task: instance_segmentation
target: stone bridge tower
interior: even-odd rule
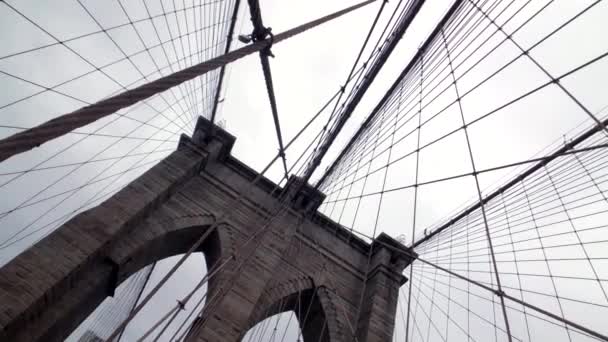
[[[102,204],[78,215],[0,269],[0,341],[59,341],[65,338],[123,281],[143,267],[157,260],[184,253],[205,233],[206,237],[199,250],[205,253],[208,271],[224,263],[223,270],[209,280],[207,298],[219,298],[214,302],[209,299],[201,317],[201,329],[188,335],[190,341],[238,341],[249,328],[270,315],[293,309],[297,301],[294,296],[304,296],[311,303],[307,319],[299,318],[305,342],[391,341],[399,288],[406,280],[401,271],[412,261],[401,244],[382,233],[373,243],[371,262],[367,263],[370,245],[315,211],[325,196],[292,178],[286,187],[300,190],[287,207],[262,233],[258,234],[283,199],[272,182],[263,178],[252,186],[251,182],[258,174],[229,154],[235,138],[200,117],[193,138],[182,136],[178,149],[154,167]],[[358,322],[354,322],[361,297],[362,301]],[[255,234],[254,242],[243,244]],[[231,213],[222,220],[227,207]],[[237,202],[239,194],[245,197]]]

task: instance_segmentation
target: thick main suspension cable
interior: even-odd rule
[[[415,56],[411,60],[409,64],[405,67],[399,76],[387,91],[383,97],[363,123],[327,170],[321,177],[317,183],[317,188],[321,187],[327,180],[327,177],[334,172],[335,168],[339,165],[346,155],[353,147],[354,143],[359,140],[361,136],[374,119],[389,100],[391,96],[400,86],[404,79],[411,71],[415,66],[417,62],[421,59],[423,54],[429,49],[429,46],[439,33],[440,28],[446,24],[457,10],[462,2],[462,0],[457,0],[450,8],[443,17],[429,37],[419,49]]]
[[[85,126],[145,99],[219,68],[244,57],[267,48],[271,42],[275,44],[367,5],[376,0],[368,0],[363,2],[294,28],[274,36],[273,40],[265,39],[246,46],[223,55],[219,56],[143,85],[90,105],[48,121],[40,125],[0,140],[0,162],[18,154],[28,151],[44,143],[61,136],[75,129]]]
[[[308,182],[332,144],[356,108],[369,87],[374,80],[401,38],[412,22],[418,13],[424,2],[423,0],[415,0],[394,31],[393,31],[391,39],[388,40],[387,45],[382,51],[373,65],[369,69],[359,87],[344,107],[344,109],[338,116],[337,121],[325,140],[321,144],[319,149],[304,172],[303,178],[304,182]]]

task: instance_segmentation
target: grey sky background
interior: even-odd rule
[[[188,84],[125,111],[129,116],[148,123],[138,129],[139,122],[113,115],[78,131],[98,134],[79,141],[87,135],[73,133],[0,164],[0,261],[2,265],[76,213],[96,204],[91,198],[103,198],[136,177],[175,148],[179,133],[191,134],[193,118],[210,112],[217,72]],[[13,56],[17,52],[56,42],[3,3],[0,7],[0,79],[0,138],[19,131],[18,127],[30,127],[121,90],[118,85],[61,44]],[[343,83],[379,6],[379,2],[274,46],[271,64],[283,137],[288,141]],[[65,44],[98,67],[136,52],[159,42],[153,26],[144,18],[174,9],[178,13],[155,19],[161,40],[196,29],[193,23],[199,13],[181,9],[208,3],[195,1],[171,2],[143,1],[82,1],[83,6],[72,0],[46,2],[32,1],[6,2],[60,40],[100,29],[83,7],[105,28],[129,22],[139,20],[137,33],[130,24],[111,33],[118,46],[101,33]],[[554,85],[470,128],[469,132],[478,170],[524,160],[555,147],[590,125],[588,116]],[[278,149],[266,90],[258,56],[252,55],[232,64],[227,73],[219,113],[229,132],[238,137],[232,154],[258,171],[275,156]],[[427,1],[314,176],[317,180],[418,49],[452,1]],[[559,75],[608,50],[608,37],[604,34],[608,9],[604,1],[567,28],[530,52],[552,75]],[[372,235],[376,213],[380,212],[377,234],[383,231],[393,236],[403,235],[411,243],[413,203],[412,190],[387,194],[379,210],[379,197],[370,196],[361,202],[361,214],[354,218],[355,202],[347,200],[343,208],[327,204],[321,208],[324,213],[344,225]],[[461,102],[468,122],[494,108],[547,81],[547,77],[529,60],[521,59]],[[169,43],[166,50],[155,48],[102,70],[128,89],[146,81],[140,75],[158,78],[153,61],[159,61],[163,75],[214,55],[211,50],[166,68],[165,52],[170,60],[196,52],[196,44],[211,44],[193,37],[179,40],[175,51]],[[475,200],[477,196],[472,176],[422,187],[418,197],[416,236],[444,221],[450,214]],[[200,255],[190,260],[127,330],[124,341],[133,341],[193,286],[206,271]],[[277,33],[356,3],[352,1],[260,1],[264,22]],[[420,182],[472,171],[462,131],[421,153]],[[608,74],[608,62],[603,60],[561,82],[593,113],[604,118],[607,104],[605,79]],[[529,46],[593,1],[555,0],[549,9],[514,36],[524,46]],[[515,47],[507,43],[459,83],[461,93],[473,87],[478,81],[517,54]],[[462,124],[454,106],[422,131],[421,142],[429,142]],[[410,158],[389,168],[386,188],[413,184],[414,165]],[[506,169],[479,176],[485,194],[518,170]],[[292,164],[328,116],[324,116],[287,153],[288,162]],[[229,13],[219,2],[210,2],[201,23],[217,24],[220,17],[209,13]],[[251,32],[248,10],[243,3],[234,35]],[[399,1],[389,1],[371,42],[375,43],[378,33]],[[550,1],[532,0],[519,16],[524,19]],[[456,96],[450,93],[424,111],[423,116],[432,114]],[[408,139],[394,148],[394,157],[409,152],[416,140]],[[102,160],[80,166],[56,167],[24,173],[18,171],[92,160]],[[157,281],[173,262],[169,259],[159,264],[151,278]],[[382,184],[381,178],[371,176],[364,192],[376,192]],[[35,93],[89,71],[90,75],[40,94]],[[282,172],[279,162],[269,172],[268,177],[278,182]],[[602,316],[589,316],[584,318],[592,326],[602,325]],[[297,338],[297,324],[292,320],[286,338]],[[170,109],[164,109],[183,93],[193,92]],[[492,315],[492,309],[480,302],[477,311]],[[395,338],[403,340],[403,324],[397,324]],[[283,331],[290,314],[283,314],[278,322]],[[544,337],[565,341],[565,335],[548,333]],[[78,141],[75,145],[47,162],[42,161]],[[434,331],[426,340],[441,341]],[[328,196],[328,202],[346,194],[338,193]],[[272,340],[260,334],[253,340]],[[170,120],[185,111],[184,119]],[[506,30],[520,24],[516,19]],[[516,0],[515,8],[527,2]],[[235,39],[233,48],[243,46]],[[152,108],[162,108],[160,116]],[[116,139],[128,134],[131,139]],[[479,337],[486,332],[479,327]]]

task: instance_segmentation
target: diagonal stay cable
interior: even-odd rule
[[[476,4],[472,0],[467,0],[493,24],[499,31],[505,35],[507,39],[513,43],[521,52],[524,55],[552,81],[561,90],[586,114],[601,128],[604,134],[608,135],[608,129],[605,124],[600,121],[584,104],[567,89],[543,66],[529,53],[529,49],[525,49],[515,40],[513,36],[505,32],[503,28],[499,25],[491,18]],[[592,5],[598,4],[601,0],[596,0]],[[566,22],[563,26],[567,25]],[[586,7],[590,8],[591,6]]]
[[[478,196],[479,204],[483,218],[487,239],[488,246],[491,253],[491,259],[498,288],[497,295],[500,296],[502,312],[507,333],[508,340],[512,342],[512,336],[510,328],[510,324],[507,313],[504,298],[502,295],[503,292],[501,279],[499,273],[494,250],[494,243],[491,238],[490,230],[486,213],[486,208],[483,202],[484,199],[482,193],[478,174],[468,129],[460,99],[460,94],[456,78],[454,71],[450,48],[446,39],[443,29],[442,28],[441,33],[443,40],[453,82],[453,86],[457,97],[458,107],[461,120],[472,171]]]
[[[164,56],[171,73],[175,72],[175,70],[167,52],[165,45],[162,40],[157,26],[154,21],[155,20],[150,20],[153,30],[157,39],[160,44],[161,50]],[[142,3],[149,17],[152,17],[151,13],[147,4],[145,0],[142,0]],[[169,13],[165,12],[163,7],[161,5],[161,16],[166,19]],[[174,40],[178,38],[173,38],[172,34],[170,29],[167,29],[172,44],[174,44]],[[183,84],[177,87],[181,94],[184,95]],[[179,69],[179,64],[180,58],[176,53],[175,55],[176,61]],[[150,46],[146,46],[146,50],[148,51],[154,47],[154,45]],[[161,75],[160,71],[166,69],[157,67],[157,69]],[[188,56],[183,56],[184,62]],[[206,28],[201,28],[201,33],[204,29]],[[197,33],[196,29],[193,33]]]
[[[97,136],[99,132],[108,127],[122,118],[129,118],[125,115],[136,110],[143,103],[139,103],[128,109],[124,115],[121,114],[97,128],[92,133],[78,133],[76,134],[85,135],[83,137],[47,157],[33,166],[27,171],[23,173],[20,173],[6,181],[0,183],[0,188],[16,180],[28,172],[33,171],[72,148],[81,142],[92,136]],[[161,114],[158,113],[145,121],[135,120],[140,124],[137,128],[144,126],[151,126],[155,128],[157,132],[169,132],[173,136],[179,133],[166,130],[167,124],[163,127],[159,127],[149,124]],[[119,139],[111,145],[112,146],[122,140],[130,140],[130,134],[134,133],[138,130],[136,129],[131,131],[131,132],[121,136],[114,136]],[[147,138],[138,138],[135,140],[150,141],[155,141],[168,142],[172,140],[168,139]],[[166,109],[162,109],[161,112],[165,110]],[[76,133],[72,131],[71,133]],[[91,159],[95,157],[94,155]]]

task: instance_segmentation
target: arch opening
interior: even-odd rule
[[[293,341],[302,340],[301,335],[301,330],[299,322],[295,315],[295,312],[293,310],[269,316],[256,324],[247,331],[241,341],[246,342],[273,341],[271,342],[288,341]]]
[[[174,340],[173,335],[180,336],[190,325],[206,302],[207,285],[205,284],[196,290],[185,306],[184,310],[178,310],[175,317],[170,323],[168,319],[159,322],[164,313],[168,312],[176,306],[177,300],[181,300],[193,289],[207,273],[205,262],[205,255],[201,253],[194,253],[178,270],[172,278],[161,288],[152,301],[139,312],[114,341],[136,341],[150,331],[153,326],[158,323],[158,327],[149,333],[148,338],[153,341],[158,335],[158,341],[167,341]],[[65,341],[90,342],[95,342],[108,339],[112,331],[127,318],[129,314],[161,279],[166,272],[181,258],[183,254],[167,258],[145,267],[128,278],[120,284],[113,297],[108,296],[71,334]]]
[[[139,227],[140,232],[136,232],[118,242],[113,249],[120,251],[133,240],[138,242],[127,254],[118,255],[122,258],[116,281],[117,285],[112,298],[104,287],[98,285],[99,290],[90,303],[82,303],[90,310],[60,318],[62,321],[73,320],[78,324],[66,340],[82,342],[106,340],[112,332],[116,328],[125,320],[133,309],[151,290],[191,247],[194,242],[207,232],[209,224],[181,226],[176,221],[171,227],[154,234],[144,231],[145,227]],[[183,309],[175,309],[175,317],[158,322],[166,312],[177,306],[178,300],[182,300],[197,287],[210,268],[223,256],[219,228],[208,234],[202,245],[185,262],[145,307],[134,318],[126,327],[120,340],[127,341],[136,340],[148,332],[152,326],[157,326],[148,337],[153,339],[158,335],[159,341],[170,340],[175,333],[181,335],[190,325],[204,305],[208,286],[212,286],[213,279],[209,280],[209,284],[200,285],[190,298]],[[140,234],[147,235],[148,239],[141,239]],[[100,290],[105,292],[99,295]],[[167,328],[162,331],[166,324]]]
[[[291,341],[314,342],[330,342],[330,327],[332,324],[328,321],[327,316],[320,298],[319,287],[314,287],[295,292],[276,300],[271,304],[259,309],[254,316],[254,322],[258,322],[243,335],[242,341],[247,342],[270,341],[279,341],[286,340]]]

